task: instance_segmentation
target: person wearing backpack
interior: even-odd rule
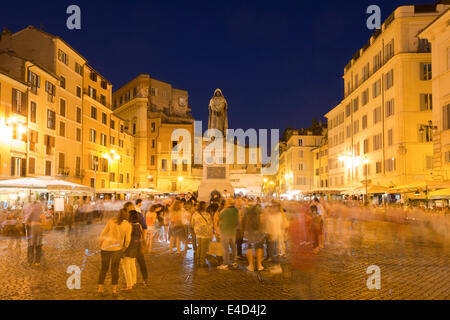
[[[257,271],[261,271],[265,269],[262,265],[265,234],[262,232],[261,215],[262,211],[260,206],[256,204],[254,200],[250,200],[248,207],[244,209],[242,221],[242,226],[241,226],[245,236],[248,240],[248,245],[247,256],[249,265],[248,265],[247,269],[252,272],[254,271],[254,267],[253,248],[256,252],[257,267]]]

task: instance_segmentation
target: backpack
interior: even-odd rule
[[[259,211],[256,206],[252,206],[247,209],[247,210],[245,214],[245,222],[244,220],[245,226],[245,230],[250,231],[256,231],[260,230],[261,224]]]

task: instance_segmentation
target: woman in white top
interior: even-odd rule
[[[132,229],[131,224],[127,221],[128,217],[128,213],[126,209],[121,209],[118,214],[117,218],[111,219],[106,225],[100,236],[99,243],[101,250],[101,269],[98,284],[98,291],[100,294],[104,294],[104,282],[110,265],[111,263],[113,297],[118,295],[117,291],[119,276],[119,270],[120,262],[124,249],[128,247],[130,243]]]

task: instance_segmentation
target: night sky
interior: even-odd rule
[[[373,31],[366,28],[366,10],[369,5],[375,4],[381,6],[383,22],[399,5],[434,3],[434,0],[400,1],[389,0],[381,1],[272,1],[173,1],[169,0],[149,1],[11,1],[0,10],[0,26],[16,32],[29,25],[42,26],[45,31],[60,36],[82,54],[94,68],[111,82],[116,90],[142,72],[154,78],[171,83],[174,87],[188,90],[194,117],[199,120],[208,121],[208,104],[215,88],[221,88],[229,104],[229,123],[231,128],[277,128],[283,131],[288,125],[295,128],[308,127],[313,117],[319,119],[339,102],[343,95],[342,77],[344,68],[354,53],[366,43]],[[67,30],[66,25],[66,8],[73,3],[79,5],[82,12],[82,30]]]

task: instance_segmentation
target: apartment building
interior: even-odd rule
[[[192,153],[187,156],[191,161],[185,160],[180,163],[171,157],[172,151],[178,143],[171,140],[172,134],[176,129],[185,129],[190,133],[192,146],[194,134],[194,120],[191,115],[188,105],[188,91],[176,89],[169,84],[152,78],[146,74],[142,74],[137,77],[113,93],[113,109],[115,114],[126,120],[135,139],[135,171],[137,188],[154,188],[161,191],[170,192],[175,192],[183,190],[195,191],[199,183],[192,173]]]
[[[434,147],[433,160],[433,178],[438,184],[450,180],[450,9],[448,9],[438,17],[419,34],[420,38],[428,39],[431,44],[432,50],[432,81],[433,109],[431,129],[433,130],[433,143]]]
[[[62,39],[30,26],[14,34],[5,29],[0,40],[0,67],[10,76],[24,83],[28,88],[20,92],[13,91],[12,101],[16,106],[19,102],[24,105],[21,109],[22,117],[16,116],[27,136],[26,155],[10,161],[10,166],[15,163],[14,168],[10,168],[11,176],[17,176],[17,167],[21,166],[21,176],[46,176],[62,178],[90,186],[103,187],[131,187],[134,179],[130,175],[129,184],[121,183],[120,176],[112,183],[100,174],[98,183],[94,184],[97,168],[88,160],[91,153],[110,155],[111,151],[105,141],[109,139],[109,127],[104,124],[104,113],[110,120],[112,112],[111,107],[112,85],[104,79],[96,84],[90,79],[92,68],[87,64],[87,60]],[[124,147],[117,150],[118,156],[125,159],[129,167],[123,169],[124,173],[132,172],[133,142],[132,136],[128,135],[123,141]],[[93,106],[98,110],[99,118],[97,122],[89,118]],[[96,140],[97,144],[92,144],[89,134],[91,130],[98,131],[99,136]],[[98,97],[94,98],[89,88],[99,91]],[[28,166],[28,171],[22,168]]]
[[[279,172],[277,182],[278,192],[281,196],[289,198],[298,197],[314,188],[314,161],[313,150],[317,148],[321,145],[324,134],[323,128],[319,126],[319,130],[315,129],[302,129],[296,130],[292,129],[288,129],[283,136],[284,140],[280,144],[280,149]]]
[[[431,179],[432,159],[433,150],[432,133],[429,123],[432,119],[432,111],[433,103],[431,77],[431,47],[427,40],[418,36],[419,31],[424,28],[449,6],[439,5],[422,5],[402,6],[396,9],[383,24],[381,30],[376,31],[365,46],[356,53],[344,69],[344,99],[335,107],[325,115],[328,119],[329,167],[329,186],[336,189],[345,188],[350,191],[366,184],[387,189]]]

